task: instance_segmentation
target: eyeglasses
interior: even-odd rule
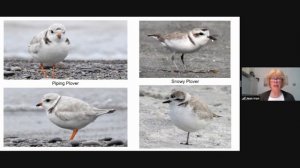
[[[283,79],[281,78],[272,77],[271,80],[274,81],[281,81]]]

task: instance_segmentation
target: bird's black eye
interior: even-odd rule
[[[50,102],[50,99],[47,99],[44,101],[49,102]]]
[[[171,98],[174,98],[176,96],[172,95],[171,94]]]
[[[200,32],[199,35],[204,35],[204,33]]]
[[[52,29],[51,31],[52,35],[54,32]]]

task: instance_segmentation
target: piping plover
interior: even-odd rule
[[[69,49],[70,41],[65,35],[66,29],[64,25],[56,23],[56,24],[51,25],[49,28],[42,31],[40,33],[33,37],[28,47],[28,51],[31,55],[33,58],[33,60],[40,63],[40,67],[43,74],[45,78],[47,77],[46,72],[44,69],[44,64],[52,66],[52,78],[55,78],[55,74],[54,70],[55,68],[55,64],[64,60],[68,54]]]
[[[194,52],[198,50],[203,46],[210,40],[214,41],[216,38],[210,35],[209,30],[204,28],[194,28],[194,29],[188,32],[175,32],[168,34],[163,35],[159,34],[149,34],[148,36],[156,39],[161,42],[161,44],[169,49],[173,52],[171,59],[177,70],[178,70],[178,68],[174,60],[174,57],[176,53],[181,53],[181,60],[185,69],[187,68],[186,67],[184,63],[184,54]]]
[[[186,142],[181,144],[189,145],[189,136],[190,132],[194,132],[202,128],[206,125],[207,125],[209,120],[211,120],[215,117],[220,117],[220,116],[213,113],[208,107],[205,103],[201,102],[199,98],[194,96],[192,96],[188,93],[181,91],[176,91],[174,89],[170,96],[163,103],[169,103],[169,107],[170,111],[169,114],[172,121],[177,127],[187,132],[188,132]]]
[[[51,122],[62,128],[74,130],[71,135],[70,140],[74,140],[73,139],[78,131],[78,130],[86,126],[92,122],[98,117],[104,114],[111,113],[115,111],[114,109],[99,109],[91,106],[85,102],[81,100],[71,97],[66,96],[62,96],[56,93],[46,93],[43,97],[40,103],[35,106],[42,106],[46,111],[47,115]]]

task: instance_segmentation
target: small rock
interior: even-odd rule
[[[26,141],[26,139],[21,138],[17,138],[11,141],[14,143],[18,143]]]
[[[73,141],[70,141],[70,144],[73,146],[71,147],[76,147],[80,145],[80,142],[75,140],[71,140]]]
[[[25,74],[21,77],[24,79],[30,79],[31,75]]]
[[[60,141],[61,143],[62,139],[58,137],[54,138],[53,138],[48,141],[48,143],[55,143],[59,141]]]
[[[15,73],[11,71],[8,71],[4,70],[4,76],[11,76],[15,75]]]
[[[9,67],[4,67],[4,70],[9,71],[11,71],[11,68]]]
[[[113,139],[110,137],[106,137],[102,139],[99,139],[99,141],[111,141]]]
[[[11,67],[11,71],[21,71],[21,68],[17,66],[15,67]]]
[[[100,146],[100,143],[99,143],[95,141],[86,141],[88,142],[83,142],[82,145],[85,146]]]
[[[118,145],[122,145],[125,143],[123,141],[119,140],[114,140],[110,142],[106,145],[109,146]]]
[[[214,104],[212,105],[216,107],[222,105],[222,103],[215,103],[217,104]]]
[[[34,142],[30,144],[30,147],[36,147],[43,146],[42,143],[36,142]]]
[[[16,136],[7,136],[9,137],[4,137],[7,138],[14,139],[15,138],[19,138]]]

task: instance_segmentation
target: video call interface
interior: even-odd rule
[[[246,51],[241,50],[240,63],[240,101],[241,117],[243,113],[252,114],[246,117],[249,119],[252,115],[253,119],[258,117],[253,114],[262,113],[265,115],[278,115],[278,118],[284,117],[280,113],[288,111],[297,111],[300,106],[300,65],[293,54],[286,54],[282,55],[279,50],[277,55],[272,55],[265,50],[260,50],[259,54],[257,50],[251,50]],[[250,43],[242,40],[241,37],[241,48],[250,45]],[[247,35],[243,36],[247,38]]]

